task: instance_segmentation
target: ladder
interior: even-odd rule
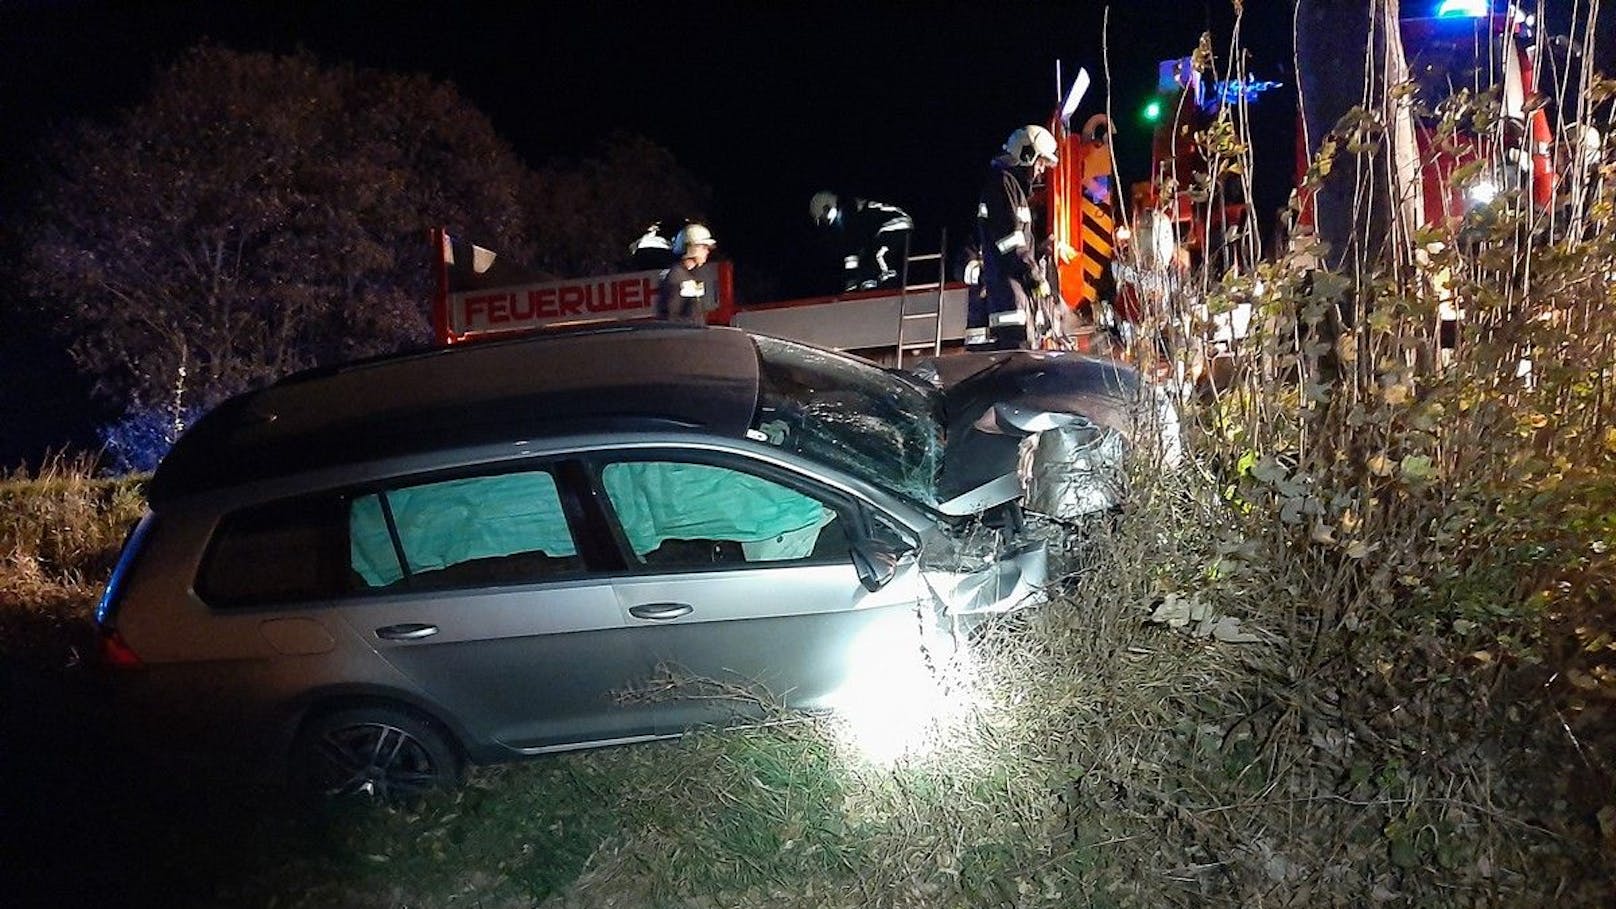
[[[905,241],[897,321],[895,363],[896,368],[902,368],[906,345],[906,328],[911,321],[929,319],[932,325],[931,342],[933,357],[942,353],[943,311],[943,294],[946,277],[946,230],[943,230],[938,253],[911,255],[907,235]],[[910,265],[924,262],[937,261],[936,281],[911,285],[910,280]],[[912,298],[917,302],[911,306]]]

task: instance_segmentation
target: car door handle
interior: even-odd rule
[[[379,638],[391,640],[414,640],[426,638],[438,633],[439,629],[436,625],[421,623],[405,623],[378,628],[374,631]]]
[[[676,618],[689,614],[693,611],[693,607],[687,604],[677,603],[653,603],[633,606],[629,610],[630,614],[638,618],[654,620],[667,620]]]

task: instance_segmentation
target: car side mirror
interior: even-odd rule
[[[851,553],[860,583],[867,591],[874,592],[880,590],[895,577],[900,560],[912,550],[906,547],[877,539],[862,539],[852,544]]]

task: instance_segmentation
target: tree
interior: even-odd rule
[[[707,207],[711,192],[675,160],[671,152],[647,138],[619,132],[602,143],[594,156],[575,162],[555,162],[540,169],[532,177],[525,193],[536,251],[534,266],[558,275],[585,276],[621,271],[630,245],[653,221],[679,218],[700,219]],[[682,226],[681,222],[663,225],[667,235]]]
[[[100,391],[127,408],[189,409],[306,367],[422,343],[428,338],[431,274],[427,228],[438,224],[519,256],[527,253],[520,193],[528,172],[491,126],[453,87],[419,76],[322,65],[307,53],[286,57],[202,45],[160,74],[148,99],[108,125],[81,124],[53,144],[53,167],[26,235],[25,274],[33,297]]]

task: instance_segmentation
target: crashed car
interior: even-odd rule
[[[1018,462],[1031,430],[1079,425],[1036,394],[1041,385],[1014,357],[956,377],[939,362],[940,387],[833,352],[734,330],[647,324],[484,342],[307,372],[220,404],[181,437],[148,484],[148,511],[132,532],[96,612],[99,651],[116,711],[162,746],[219,756],[318,792],[400,796],[458,780],[465,764],[667,737],[745,712],[744,698],[681,697],[668,679],[701,680],[728,690],[768,691],[787,708],[830,709],[870,696],[854,682],[877,662],[962,621],[1039,602],[1048,567],[1044,545],[1021,534]]]

